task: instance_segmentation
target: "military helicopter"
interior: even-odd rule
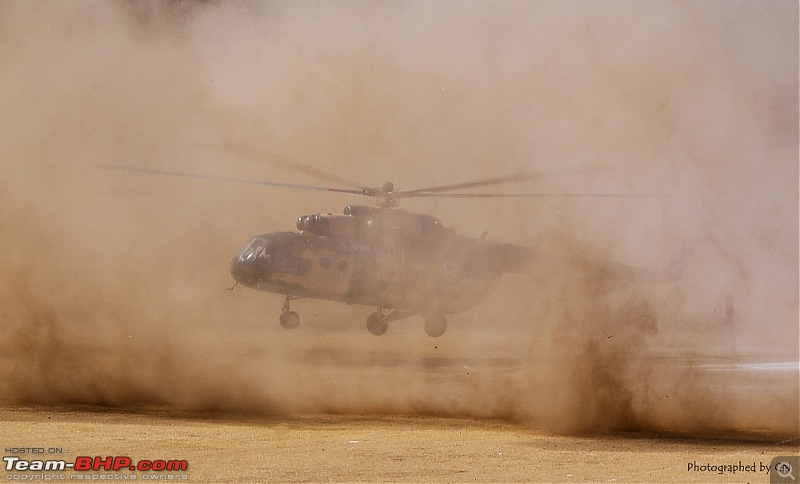
[[[396,208],[398,198],[410,193],[395,191],[390,182],[379,189],[370,189],[378,199],[378,207],[348,205],[341,215],[319,213],[298,217],[297,232],[266,233],[253,237],[231,263],[231,273],[238,284],[265,291],[286,295],[280,320],[282,327],[293,328],[299,324],[299,315],[290,309],[290,301],[301,298],[315,298],[376,307],[376,311],[367,316],[367,328],[372,334],[381,335],[387,331],[389,322],[416,314],[424,315],[426,333],[433,337],[441,336],[447,328],[446,314],[464,311],[485,300],[505,272],[523,272],[531,261],[532,252],[528,247],[465,237],[444,226],[436,217],[412,213]]]
[[[363,186],[305,164],[273,155],[253,151],[250,147],[229,144],[214,148],[238,156],[258,159],[280,167],[333,182],[348,188],[302,185],[213,176],[113,165],[99,166],[158,175],[198,178],[303,190],[327,191],[376,198],[376,207],[347,205],[342,214],[321,213],[299,216],[296,222],[297,232],[273,232],[254,235],[230,262],[230,272],[237,285],[286,296],[278,322],[286,329],[296,328],[300,323],[300,315],[291,309],[291,302],[304,298],[328,300],[377,308],[365,318],[368,331],[376,336],[386,333],[390,322],[417,315],[424,317],[424,330],[431,337],[440,337],[447,329],[447,315],[469,310],[489,297],[505,273],[525,273],[534,257],[532,248],[515,244],[490,241],[460,235],[433,216],[408,212],[397,207],[401,199],[430,197],[459,198],[608,197],[629,197],[615,194],[464,193],[459,190],[518,182],[543,176],[538,173],[522,173],[474,181],[409,190],[397,190],[390,181],[377,188]]]

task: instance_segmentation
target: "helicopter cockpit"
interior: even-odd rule
[[[296,241],[297,234],[289,232],[280,233],[264,234],[255,236],[248,241],[237,255],[231,262],[231,273],[236,281],[245,285],[260,283],[276,273],[290,274],[299,276],[304,274],[308,271],[311,264],[310,260],[301,256],[301,250]]]
[[[258,276],[258,265],[268,265],[268,260],[270,256],[266,250],[266,239],[261,236],[255,236],[244,246],[237,256],[232,259],[230,269],[232,275],[235,280],[240,283],[247,284],[254,282]],[[258,258],[265,259],[262,263],[257,265]]]

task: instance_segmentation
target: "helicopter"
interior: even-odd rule
[[[448,326],[445,315],[470,309],[487,298],[506,272],[525,272],[533,256],[531,248],[518,245],[475,239],[460,235],[433,216],[412,213],[396,208],[388,208],[383,204],[392,199],[384,197],[378,207],[348,205],[340,215],[318,213],[299,217],[296,224],[298,231],[269,233],[254,236],[231,262],[231,274],[238,284],[264,291],[287,295],[279,321],[284,328],[293,328],[299,324],[299,315],[290,309],[290,301],[302,298],[323,299],[375,307],[365,322],[370,333],[380,335],[387,331],[389,322],[418,314],[423,315],[425,332],[432,337],[442,336]],[[395,194],[387,182],[386,194]]]
[[[247,146],[227,144],[211,148],[241,157],[258,159],[279,167],[336,183],[339,187],[304,185],[205,175],[117,165],[97,165],[106,168],[156,175],[207,179],[293,189],[335,192],[374,198],[377,206],[347,205],[341,214],[319,213],[299,216],[296,221],[297,231],[266,232],[252,236],[230,262],[230,272],[235,282],[231,290],[239,285],[285,297],[278,323],[283,327],[292,330],[300,325],[300,315],[291,309],[291,302],[302,299],[319,299],[376,308],[366,318],[366,327],[371,334],[379,336],[387,332],[390,322],[418,315],[423,316],[425,332],[431,337],[440,337],[446,332],[448,315],[466,311],[485,301],[492,294],[505,273],[526,273],[534,258],[533,248],[515,244],[485,240],[486,232],[478,239],[460,235],[433,216],[408,212],[397,207],[401,199],[430,197],[451,198],[618,197],[640,196],[612,194],[466,193],[459,190],[518,182],[540,177],[542,173],[521,173],[473,181],[408,190],[396,190],[391,181],[377,187],[364,186],[306,164],[278,156],[255,151]]]

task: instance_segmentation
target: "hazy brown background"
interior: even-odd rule
[[[754,387],[728,371],[699,376],[688,364],[703,354],[725,363],[777,357],[798,361],[798,13],[797,2],[630,2],[209,3],[119,2],[0,3],[0,238],[2,242],[0,395],[7,401],[127,404],[164,403],[193,408],[260,411],[432,413],[505,417],[567,431],[618,428],[768,430],[797,435],[797,387],[768,374]],[[393,181],[398,188],[415,188],[533,169],[562,174],[526,184],[525,191],[655,193],[665,197],[643,200],[411,201],[404,208],[435,215],[464,234],[538,246],[540,264],[530,277],[508,276],[497,294],[479,309],[450,318],[450,331],[437,341],[426,338],[418,321],[399,324],[379,339],[365,333],[363,320],[370,309],[307,301],[295,304],[304,321],[294,334],[276,327],[281,298],[245,290],[229,291],[228,260],[253,233],[292,229],[296,215],[341,209],[354,198],[112,172],[94,165],[108,163],[299,183],[318,181],[199,148],[199,143],[241,142],[307,162],[369,185]],[[517,376],[474,375],[453,385],[418,368],[425,358],[499,358],[528,360]],[[658,269],[683,250],[689,267],[677,285],[630,284],[604,278],[588,260],[597,257]],[[658,322],[655,330],[625,323],[643,311]],[[724,322],[726,295],[735,303],[735,320]],[[388,353],[402,363],[374,367]],[[368,367],[341,363],[354,355]]]

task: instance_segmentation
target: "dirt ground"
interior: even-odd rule
[[[451,419],[447,418],[343,416],[261,417],[182,412],[163,408],[43,407],[9,406],[0,409],[0,439],[7,455],[16,455],[23,459],[59,459],[71,461],[78,456],[129,456],[134,460],[187,460],[187,471],[151,473],[132,471],[62,474],[67,480],[94,475],[96,479],[146,478],[156,475],[161,479],[187,479],[194,482],[313,482],[318,481],[471,482],[770,482],[767,471],[741,471],[736,474],[689,470],[690,465],[743,465],[768,466],[775,456],[798,454],[798,442],[776,442],[766,437],[740,438],[705,437],[692,439],[663,435],[625,434],[585,436],[548,435],[512,423],[487,419]],[[5,471],[7,482],[36,478],[37,472]],[[19,454],[21,448],[44,449],[44,454]]]
[[[0,405],[0,439],[6,458],[75,460],[78,456],[128,456],[133,460],[186,460],[186,471],[145,472],[136,470],[54,473],[65,480],[93,477],[97,480],[185,480],[201,482],[769,482],[768,467],[775,456],[800,454],[800,441],[796,433],[774,432],[770,424],[780,420],[781,409],[793,411],[793,400],[781,401],[774,388],[791,388],[797,369],[756,369],[717,358],[642,357],[618,368],[620,381],[607,380],[583,393],[574,389],[566,396],[582,400],[574,406],[554,390],[580,384],[555,378],[568,375],[540,356],[528,362],[527,343],[508,335],[454,329],[443,338],[429,339],[414,321],[392,328],[392,334],[377,339],[361,328],[326,330],[311,316],[305,326],[289,332],[279,327],[216,335],[213,345],[187,339],[169,351],[93,346],[65,342],[27,378],[29,388],[38,388],[30,378],[49,384],[45,393],[27,396],[52,405],[23,405],[23,398]],[[5,468],[4,478],[10,482],[50,478],[54,474]],[[622,421],[614,414],[630,396],[634,401],[625,418],[638,418],[638,431],[620,432]],[[615,398],[605,397],[602,412],[584,420],[577,415],[599,410],[585,396],[602,394],[598,388],[615,389]],[[726,414],[722,400],[736,420],[717,419],[718,429],[697,429],[697,422]],[[22,356],[9,353],[4,361],[8,378],[16,378]],[[648,369],[653,386],[622,382],[626,374],[638,380],[641,367]],[[719,473],[707,467],[740,465],[758,469]],[[583,427],[556,420],[544,425],[540,418],[561,414]],[[670,383],[678,373],[690,391],[682,392]],[[644,398],[668,391],[671,399]],[[767,407],[745,402],[776,401]],[[542,369],[541,374],[528,374],[530,366]],[[24,451],[42,448],[42,454]],[[679,421],[670,420],[677,409]]]

